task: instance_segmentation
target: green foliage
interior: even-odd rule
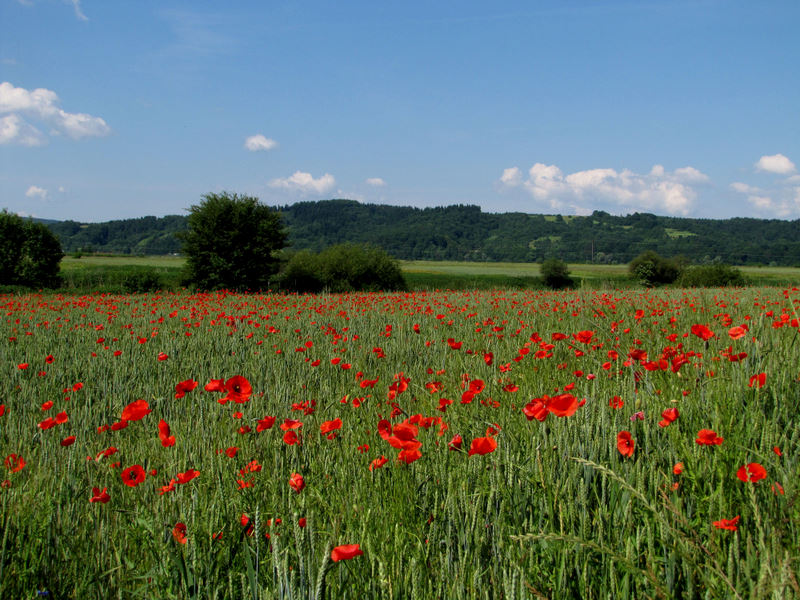
[[[0,213],[0,285],[14,285],[39,288],[52,288],[59,286],[59,264],[63,255],[59,241],[44,224],[24,219],[3,209]]]
[[[681,270],[678,264],[675,260],[662,257],[652,250],[648,250],[636,257],[629,265],[629,271],[632,276],[636,278],[638,282],[647,287],[653,287],[668,284],[675,282],[680,274]]]
[[[430,260],[540,262],[554,255],[569,263],[626,264],[647,249],[656,249],[661,256],[672,257],[684,253],[694,257],[718,257],[726,263],[744,265],[800,265],[800,221],[739,218],[720,220],[668,217],[637,213],[618,217],[598,210],[588,216],[560,216],[517,213],[483,213],[479,206],[457,205],[444,207],[420,208],[368,204],[339,199],[314,202],[301,202],[278,208],[289,231],[289,242],[294,249],[318,252],[329,246],[346,242],[375,244],[400,260]],[[99,223],[57,222],[47,224],[59,237],[66,252],[82,248],[85,255],[90,251],[152,255],[178,253],[181,247],[175,233],[187,230],[187,217],[173,215],[160,218],[148,217]]]
[[[742,272],[738,269],[729,265],[718,263],[719,264],[701,265],[693,266],[689,267],[682,272],[678,280],[678,284],[682,287],[724,287],[743,286],[746,282]]]
[[[552,289],[562,289],[570,287],[575,283],[570,276],[569,270],[567,264],[562,260],[551,258],[543,262],[540,269],[542,278],[546,286]]]
[[[206,194],[201,204],[192,206],[188,220],[188,230],[180,236],[183,241],[183,251],[187,260],[187,282],[201,289],[264,290],[269,287],[271,278],[278,272],[279,262],[274,253],[285,246],[287,237],[279,214],[268,207],[259,203],[257,198],[224,192]]]
[[[302,292],[318,292],[324,290],[331,292],[405,290],[406,284],[399,263],[380,248],[368,245],[340,244],[328,248],[317,254],[307,251],[298,252],[290,258],[279,279],[280,286],[285,289]]]
[[[155,270],[150,269],[140,272],[131,274],[126,277],[123,282],[123,288],[126,293],[153,292],[162,288],[163,284],[161,278]]]

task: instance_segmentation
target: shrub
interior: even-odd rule
[[[58,287],[60,283],[60,262],[63,255],[60,243],[53,233],[43,224],[24,219],[3,209],[0,213],[0,285],[17,285],[36,288],[43,287],[47,288]]]
[[[662,257],[652,250],[648,250],[639,255],[629,263],[629,272],[643,285],[647,287],[651,287],[673,283],[677,280],[681,272],[681,265],[679,261],[674,259],[669,259]]]
[[[683,287],[724,287],[741,286],[745,285],[745,278],[740,270],[729,265],[718,263],[716,264],[702,265],[690,267],[683,271],[678,281],[679,285]]]
[[[562,260],[551,258],[543,262],[540,269],[543,282],[548,287],[554,289],[562,289],[570,287],[575,283],[570,276],[567,264]]]
[[[130,293],[153,292],[157,291],[163,287],[163,283],[157,272],[151,269],[144,271],[133,273],[126,276],[123,281],[123,288],[126,293]]]
[[[289,260],[279,278],[280,287],[289,290],[314,293],[324,290],[331,292],[405,290],[406,283],[398,262],[383,250],[374,246],[350,244],[340,244],[328,248],[317,254],[306,251],[296,253]]]
[[[288,261],[279,277],[279,287],[289,290],[307,293],[318,293],[325,288],[324,275],[318,255],[307,250],[303,250],[292,255]]]

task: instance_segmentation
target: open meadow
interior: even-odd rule
[[[2,295],[0,406],[0,596],[7,598],[742,598],[800,598],[800,429],[797,416],[800,397],[799,290],[787,286],[723,290],[480,290],[324,295],[207,293]]]
[[[176,256],[85,255],[78,258],[66,255],[61,262],[61,273],[66,291],[88,292],[101,291],[125,291],[131,281],[134,289],[144,275],[154,275],[162,289],[180,290],[181,271],[186,259]],[[540,264],[533,263],[434,261],[398,261],[410,289],[450,289],[541,288]],[[629,275],[628,266],[624,264],[570,264],[569,269],[577,287],[608,288],[630,287],[636,284]],[[745,266],[739,268],[750,285],[791,286],[800,284],[800,267],[763,267]]]

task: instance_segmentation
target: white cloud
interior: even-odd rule
[[[770,189],[764,189],[741,182],[734,182],[729,187],[734,191],[747,196],[747,200],[759,214],[753,216],[764,218],[787,218],[800,216],[800,187],[792,187],[788,185],[771,187]]]
[[[365,180],[368,185],[378,187],[385,186],[386,182],[381,178],[375,177],[377,178],[369,178]]]
[[[779,174],[788,175],[794,173],[796,170],[794,163],[787,157],[779,153],[780,154],[762,156],[755,164],[756,170],[763,171]]]
[[[567,210],[575,214],[590,212],[599,205],[613,205],[620,209],[639,211],[655,211],[685,215],[689,213],[697,194],[690,184],[705,183],[710,178],[695,168],[687,166],[668,173],[661,165],[654,165],[649,174],[638,174],[626,169],[619,171],[609,168],[602,168],[579,171],[565,175],[558,166],[536,163],[529,169],[527,179],[523,180],[522,172],[516,167],[505,169],[499,182],[507,187],[524,187],[536,201],[546,204],[550,209],[558,211]]]
[[[29,198],[37,198],[43,200],[48,197],[48,192],[46,189],[39,187],[35,185],[31,185],[26,192],[25,196]]]
[[[679,168],[674,171],[674,174],[677,179],[691,183],[704,183],[709,181],[709,177],[693,167],[687,166],[688,167]]]
[[[16,144],[26,146],[39,146],[47,144],[47,137],[40,131],[17,116],[13,114],[0,118],[0,145],[5,144]]]
[[[67,3],[72,5],[76,16],[79,20],[88,21],[88,19],[82,10],[80,4],[81,0],[65,0]]]
[[[758,188],[745,183],[739,182],[733,182],[730,186],[733,190],[740,193],[753,195],[762,193],[762,191]]]
[[[72,6],[76,17],[80,20],[84,21],[88,21],[88,19],[82,10],[81,5],[81,0],[63,0],[65,4]],[[26,6],[33,6],[34,4],[32,0],[17,0],[19,4]]]
[[[514,186],[518,185],[522,182],[520,169],[517,167],[510,168],[504,169],[503,173],[500,179],[500,182],[505,185]]]
[[[335,185],[335,178],[331,175],[327,173],[316,179],[309,173],[297,171],[288,178],[276,178],[269,182],[269,185],[274,188],[279,188],[306,194],[312,193],[321,194],[331,190]]]
[[[256,134],[245,139],[244,147],[251,152],[262,151],[268,151],[277,147],[277,142],[260,134]]]
[[[48,126],[52,134],[64,134],[74,139],[86,137],[101,137],[109,134],[111,130],[102,118],[82,113],[69,113],[60,108],[59,99],[55,92],[42,88],[35,89],[31,91],[15,86],[8,82],[1,82],[0,87],[0,114],[8,114],[0,119],[0,144],[15,144],[33,146],[47,144],[47,138],[39,129],[27,121],[23,116]]]

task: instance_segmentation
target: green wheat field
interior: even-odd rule
[[[800,395],[799,290],[788,285],[721,290],[584,289],[564,292],[502,289],[323,295],[162,292],[149,294],[51,293],[1,296],[0,377],[0,597],[5,598],[776,598],[800,598],[800,429],[797,418]]]

